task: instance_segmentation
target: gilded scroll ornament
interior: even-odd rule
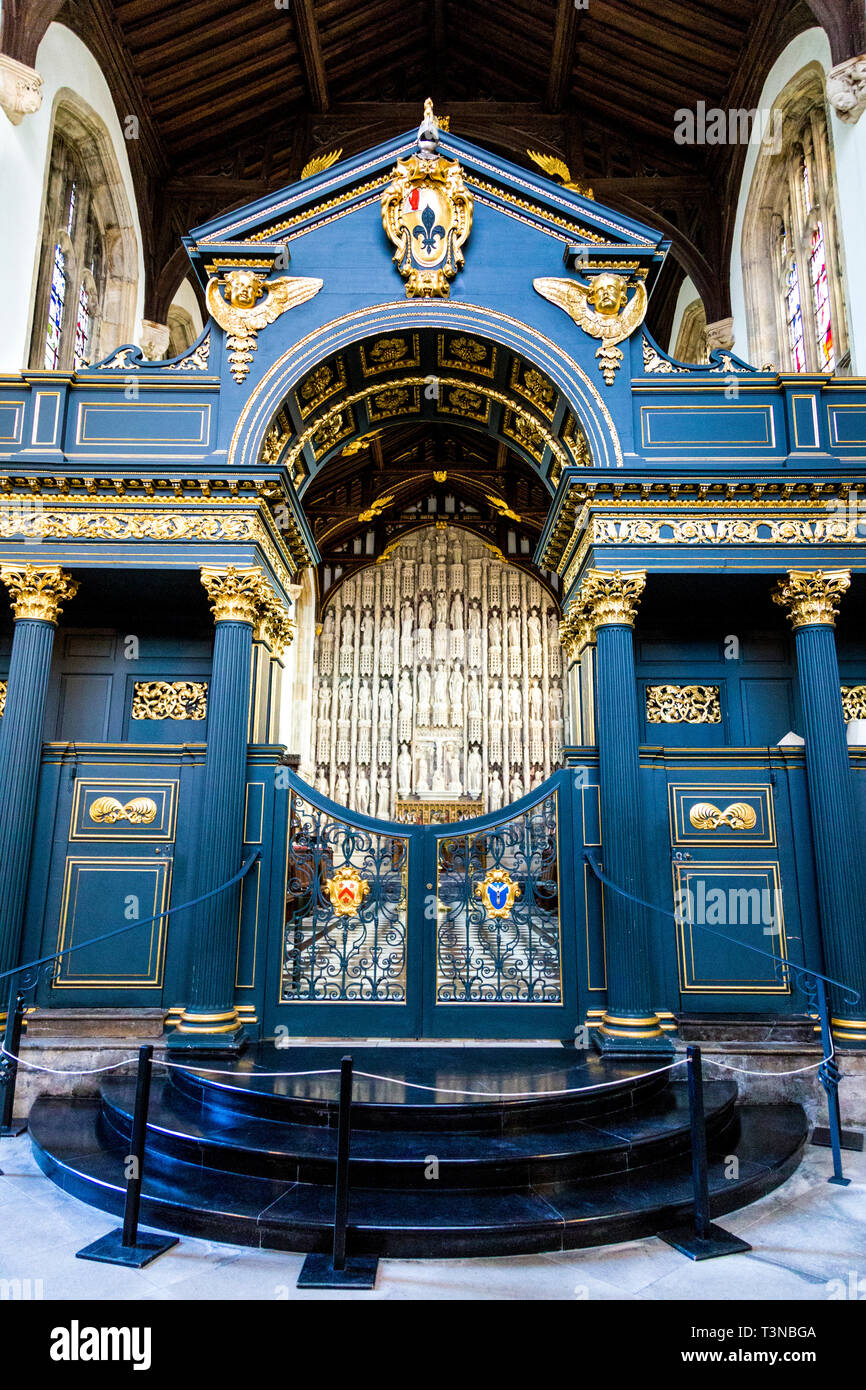
[[[317,278],[285,277],[268,282],[264,275],[248,268],[236,268],[225,273],[222,291],[220,277],[209,279],[206,295],[208,311],[226,334],[232,374],[236,383],[242,383],[248,374],[257,343],[257,334],[287,311],[314,297],[323,288],[323,281]]]
[[[38,569],[30,564],[22,568],[7,566],[0,567],[0,578],[11,594],[13,612],[16,620],[35,620],[57,624],[63,603],[76,596],[80,584],[58,566]]]
[[[757,814],[752,806],[744,802],[733,803],[723,810],[708,802],[697,802],[689,810],[689,820],[693,828],[701,830],[713,830],[725,825],[734,830],[751,830],[756,826]]]
[[[640,598],[646,583],[646,571],[606,571],[598,569],[589,569],[582,581],[578,598],[578,604],[584,619],[593,630],[606,625],[634,625]]]
[[[802,570],[790,570],[786,579],[779,581],[773,596],[774,602],[785,609],[794,629],[805,626],[820,625],[834,626],[841,597],[851,585],[851,575],[849,570],[825,571],[819,569],[814,571]]]
[[[545,154],[528,148],[526,153],[543,171],[550,178],[559,180],[563,188],[573,191],[590,200],[594,200],[594,192],[590,186],[578,180],[573,179],[568,165],[559,157]]]
[[[509,915],[516,899],[522,893],[522,885],[514,881],[508,871],[502,868],[491,868],[482,880],[474,885],[475,896],[481,900],[489,916],[496,918],[503,918]]]
[[[385,231],[395,248],[393,259],[406,283],[406,298],[449,297],[450,283],[464,263],[463,246],[471,231],[474,201],[464,182],[462,169],[458,161],[451,161],[438,154],[438,123],[433,113],[432,101],[427,99],[418,138],[419,153],[397,163],[392,173],[392,180],[381,199],[382,219]]]
[[[117,799],[106,795],[93,801],[88,812],[90,820],[97,824],[114,824],[124,820],[132,824],[150,825],[155,819],[158,809],[157,804],[153,799],[143,796],[137,797],[124,804]]]
[[[200,721],[206,719],[208,682],[177,681],[173,682],[154,681],[150,682],[135,682],[130,716],[134,720],[153,720]]]
[[[358,915],[359,910],[370,890],[370,883],[362,877],[356,869],[350,866],[344,866],[337,869],[330,879],[325,880],[324,888],[336,915],[340,917],[353,917]]]
[[[717,685],[692,685],[684,686],[668,684],[646,687],[647,722],[654,724],[686,723],[691,724],[715,724],[721,722],[720,691]]]
[[[539,294],[562,309],[591,337],[603,340],[595,353],[607,385],[613,384],[616,372],[623,360],[623,352],[617,345],[628,338],[642,324],[647,308],[647,294],[642,280],[635,283],[633,297],[629,300],[629,281],[624,275],[607,271],[590,277],[588,286],[571,279],[543,277],[533,279],[533,286]]]
[[[846,723],[855,720],[866,720],[866,685],[842,686],[841,691],[843,714]],[[0,705],[0,712],[2,712],[2,705]]]

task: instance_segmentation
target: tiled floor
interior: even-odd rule
[[[565,1254],[451,1261],[381,1261],[376,1290],[368,1293],[299,1293],[294,1286],[303,1257],[279,1252],[257,1251],[188,1238],[143,1271],[131,1271],[75,1260],[75,1252],[117,1223],[60,1191],[36,1168],[26,1136],[0,1143],[0,1280],[30,1280],[30,1296],[50,1299],[241,1299],[274,1300],[317,1298],[492,1300],[660,1300],[736,1298],[795,1301],[866,1298],[866,1155],[845,1153],[845,1167],[852,1184],[844,1189],[825,1182],[832,1170],[829,1151],[810,1147],[800,1168],[783,1186],[747,1209],[724,1218],[722,1225],[750,1241],[753,1252],[694,1265],[656,1238]]]

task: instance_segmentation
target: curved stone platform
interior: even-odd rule
[[[351,1048],[356,1070],[395,1080],[356,1077],[351,1163],[350,1248],[360,1253],[409,1257],[515,1254],[576,1248],[654,1234],[688,1216],[691,1200],[688,1107],[685,1085],[642,1065],[606,1062],[594,1055],[563,1049],[359,1048]],[[327,1251],[333,1214],[337,1077],[267,1077],[265,1072],[335,1070],[347,1048],[262,1049],[206,1077],[181,1068],[155,1080],[151,1100],[141,1218],[144,1225],[241,1244],[301,1251]],[[46,1175],[82,1200],[114,1214],[123,1210],[123,1158],[129,1151],[135,1079],[113,1076],[105,1080],[99,1101],[39,1100],[29,1126],[36,1158]],[[796,1167],[807,1137],[806,1120],[799,1106],[736,1107],[736,1087],[728,1079],[705,1081],[712,1212],[715,1216],[747,1204],[782,1182]],[[592,1086],[598,1089],[532,1098],[512,1093],[568,1090]],[[737,1180],[725,1176],[732,1155],[740,1160]],[[453,1096],[452,1090],[489,1092],[492,1098]],[[437,1088],[413,1091],[408,1082]]]

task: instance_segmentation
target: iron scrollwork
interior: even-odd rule
[[[557,845],[558,824],[556,792],[529,809],[478,832],[448,835],[438,839],[438,919],[436,972],[436,1003],[562,1003],[560,900]]]
[[[408,838],[368,830],[324,811],[293,792],[289,812],[289,855],[282,976],[281,1002],[326,1003],[330,1002],[405,1003],[407,995]]]

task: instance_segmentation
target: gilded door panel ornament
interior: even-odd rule
[[[463,246],[471,231],[474,199],[465,186],[461,165],[438,154],[438,123],[433,113],[432,101],[427,100],[419,133],[419,153],[397,163],[381,202],[383,227],[396,249],[393,259],[406,282],[406,298],[449,297],[450,283],[464,263]]]
[[[723,810],[708,802],[698,802],[691,807],[689,813],[690,824],[696,829],[713,830],[725,825],[734,830],[750,830],[755,827],[757,820],[756,810],[746,802],[735,802]]]
[[[617,371],[623,360],[623,352],[617,345],[631,336],[644,320],[647,307],[647,294],[642,280],[634,283],[634,293],[629,300],[629,280],[616,272],[606,271],[590,277],[588,286],[571,279],[541,277],[533,280],[533,286],[539,294],[562,309],[591,337],[602,340],[596,354],[607,385],[612,385]]]
[[[132,720],[205,720],[207,712],[207,682],[177,681],[173,682],[153,681],[149,682],[135,682],[131,714]]]
[[[149,825],[155,820],[158,808],[155,800],[144,796],[134,798],[124,804],[114,797],[106,796],[95,800],[89,808],[89,819],[95,823],[111,825],[124,820],[132,824]]]
[[[354,867],[344,866],[337,869],[333,876],[325,881],[325,890],[337,917],[354,917],[358,915],[358,911],[370,891],[370,883],[362,877]]]
[[[849,570],[825,571],[820,570],[790,570],[786,579],[779,581],[773,596],[773,601],[786,610],[793,628],[815,625],[835,626],[840,599],[850,586],[851,575]]]
[[[851,686],[841,686],[841,694],[844,718],[846,723],[855,720],[866,720],[866,685],[860,685]],[[2,712],[2,703],[0,703],[0,712]]]
[[[229,271],[222,277],[212,277],[208,283],[206,295],[208,312],[226,333],[231,370],[235,381],[240,384],[247,378],[256,348],[258,332],[279,318],[282,314],[314,297],[323,288],[323,280],[309,277],[286,277],[267,282],[264,275],[249,268],[238,267]]]
[[[692,724],[721,724],[720,689],[715,685],[695,685],[683,686],[667,684],[647,687],[646,697],[647,722],[653,724],[687,723]]]

